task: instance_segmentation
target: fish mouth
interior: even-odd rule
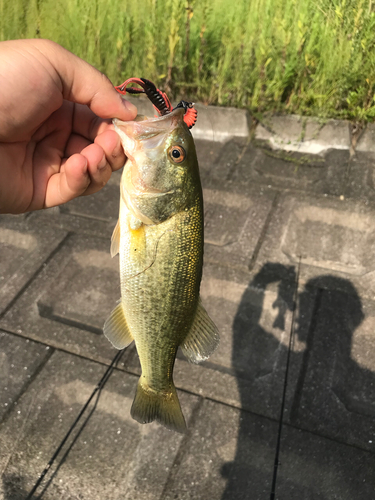
[[[132,158],[132,153],[135,148],[135,141],[139,140],[144,141],[165,133],[174,127],[176,123],[181,120],[183,123],[183,117],[186,111],[182,108],[177,108],[165,115],[151,118],[147,117],[144,119],[126,122],[115,118],[112,120],[115,130],[119,134],[126,155]]]
[[[137,115],[135,122],[140,124],[146,122],[158,123],[163,122],[175,117],[184,116],[185,112],[184,108],[180,107],[181,108],[176,108],[172,111],[164,115],[160,116],[149,117],[145,115]],[[123,122],[120,120],[116,118],[112,120],[118,124],[128,123],[132,123],[130,122]],[[138,116],[141,119],[137,120]]]

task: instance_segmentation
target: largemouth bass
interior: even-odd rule
[[[120,137],[127,158],[122,175],[119,220],[112,236],[111,255],[120,254],[121,300],[104,324],[104,334],[116,348],[123,349],[134,340],[140,360],[142,371],[130,415],[141,424],[156,420],[166,427],[179,432],[185,432],[186,425],[173,381],[172,374],[178,346],[190,362],[197,363],[208,358],[219,344],[219,335],[216,327],[202,305],[199,294],[203,260],[203,208],[202,193],[195,147],[191,134],[183,119],[185,110],[180,107],[161,117],[150,119],[139,117],[133,122],[112,121]]]

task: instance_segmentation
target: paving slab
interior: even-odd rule
[[[60,207],[55,207],[30,214],[29,222],[38,226],[47,226],[57,228],[66,232],[92,236],[106,237],[109,241],[113,232],[117,219],[115,219],[111,222],[106,222],[101,220],[75,215],[68,213],[62,213]]]
[[[40,316],[94,333],[98,336],[101,335],[104,322],[120,298],[119,257],[111,258],[108,251],[109,242],[105,239],[89,238],[73,238],[72,244],[64,248],[65,253],[70,253],[64,266],[61,270],[48,284],[37,300],[37,304]]]
[[[204,189],[205,227],[205,249],[204,258],[206,263],[213,263],[224,264],[231,267],[235,266],[246,272],[256,250],[274,203],[276,193],[262,190],[257,187],[249,187],[246,194],[236,193],[219,189]]]
[[[199,165],[200,173],[207,171],[211,171],[217,157],[223,146],[218,144],[214,141],[198,140],[194,141]]]
[[[113,173],[109,181],[104,188],[93,195],[87,196],[79,197],[59,207],[59,211],[63,214],[70,214],[108,223],[112,226],[116,224],[118,218],[120,197],[120,182],[122,170]]]
[[[327,275],[309,281],[307,286],[300,290],[298,299],[299,307],[296,317],[295,339],[305,348],[298,353],[291,353],[290,361],[292,369],[289,379],[295,388],[288,387],[290,392],[294,392],[294,396],[289,395],[285,416],[285,420],[300,428],[308,429],[318,434],[374,452],[375,440],[375,339],[373,334],[375,322],[375,302],[361,298],[349,280],[341,280],[339,290],[336,284],[339,278]],[[313,314],[308,320],[306,312],[310,313],[312,305],[311,286],[317,289],[314,299]]]
[[[137,423],[129,415],[137,381],[137,377],[115,370],[101,393],[94,410],[90,407],[64,448],[38,491],[46,500],[59,498],[74,499],[159,499],[168,480],[170,471],[181,446],[186,438],[182,435],[170,431],[155,423],[145,426]],[[105,370],[104,366],[65,353],[55,352],[18,404],[17,409],[0,428],[0,465],[2,472],[2,485],[0,496],[2,500],[24,500],[26,495],[32,488],[46,464],[72,424]],[[196,397],[183,393],[178,393],[188,425],[198,401]]]
[[[280,500],[314,500],[319,499],[334,500],[352,500],[358,498],[370,500],[375,497],[375,480],[374,476],[375,460],[374,454],[335,442],[310,433],[285,426],[283,430],[279,460],[276,494],[275,499]]]
[[[191,437],[186,447],[179,456],[163,495],[163,500],[196,500],[200,499],[243,500],[248,499],[250,494],[252,500],[261,500],[269,498],[271,487],[274,457],[274,452],[277,436],[277,424],[267,419],[246,413],[229,407],[205,400],[196,417],[195,424]]]
[[[109,253],[109,240],[97,238],[72,235],[54,256],[5,316],[0,320],[0,324],[7,330],[52,346],[104,362],[110,361],[116,352],[101,332],[105,319],[113,308],[120,296],[120,289],[118,267],[118,258],[111,259]]]
[[[0,215],[0,315],[7,307],[38,270],[44,262],[59,245],[65,237],[67,233],[60,230],[37,226],[30,225],[24,216],[20,217],[18,216]]]
[[[8,412],[17,402],[20,395],[25,391],[36,374],[51,355],[52,350],[48,347],[32,341],[9,334],[0,330],[0,377],[2,389],[0,392],[0,423]]]
[[[205,150],[202,146],[205,142],[202,141],[197,144],[197,153],[201,175],[202,185],[205,187],[211,187],[212,182],[217,181],[221,188],[225,187],[226,188],[231,185],[230,181],[237,164],[240,160],[249,143],[249,140],[240,139],[236,138],[231,140],[226,141],[222,146],[211,142],[210,152],[212,152],[210,161],[206,163],[205,161],[201,162],[201,158]]]
[[[323,157],[298,153],[274,152],[268,149],[257,147],[251,142],[247,147],[237,164],[231,177],[235,185],[258,183],[278,189],[292,189],[323,194],[342,195],[346,184],[349,156],[349,151],[330,151]]]
[[[266,262],[276,262],[287,267],[296,266],[301,258],[301,269],[300,278],[302,282],[327,274],[348,280],[357,288],[358,292],[368,297],[375,297],[374,263],[372,256],[375,250],[375,214],[371,207],[353,200],[342,200],[329,197],[321,197],[306,195],[286,194],[281,196],[278,206],[270,223],[257,259],[256,267],[261,268]],[[331,285],[339,286],[341,281],[330,281]]]

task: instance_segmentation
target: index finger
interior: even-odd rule
[[[101,118],[94,113],[88,106],[80,104],[75,103],[74,114],[72,126],[72,132],[76,134],[80,135],[89,140],[93,142],[98,135],[105,131],[114,128],[110,119],[105,119]]]
[[[68,100],[77,103],[87,105],[94,113],[102,118],[118,118],[125,121],[134,119],[137,113],[136,107],[129,102],[123,99],[106,76],[88,63],[51,40],[32,40],[34,46],[47,58],[60,79],[63,97]]]

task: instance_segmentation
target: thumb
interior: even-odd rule
[[[96,115],[102,118],[118,118],[125,121],[135,119],[137,112],[136,107],[128,101],[124,100],[114,88],[109,79],[102,73],[88,63],[56,43],[48,40],[35,40],[35,42],[40,42],[38,48],[53,66],[61,81],[63,98],[73,102],[87,105]]]

